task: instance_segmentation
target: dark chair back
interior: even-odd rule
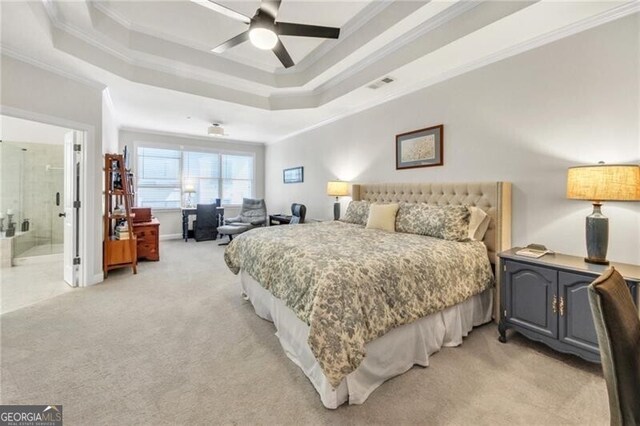
[[[611,425],[640,425],[640,321],[637,308],[633,301],[631,293],[623,277],[611,266],[588,287],[590,304],[597,333],[601,356],[601,360],[608,391],[611,421]]]
[[[302,204],[293,203],[291,206],[292,217],[291,218],[290,224],[293,224],[304,223],[306,214],[306,206]]]
[[[218,223],[217,204],[197,204],[196,209],[196,218],[194,221],[194,237],[196,241],[216,240],[218,234],[217,231]]]

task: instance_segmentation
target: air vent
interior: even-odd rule
[[[376,81],[369,85],[367,87],[374,90],[379,88],[394,81],[394,79],[388,76]]]

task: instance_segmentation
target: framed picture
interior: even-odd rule
[[[283,183],[299,183],[303,182],[304,178],[303,171],[303,167],[288,168],[283,170]]]
[[[403,169],[422,167],[438,166],[443,165],[443,125],[439,125],[431,127],[400,134],[396,136],[396,170]]]

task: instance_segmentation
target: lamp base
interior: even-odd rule
[[[611,261],[605,260],[591,259],[587,257],[585,257],[584,260],[586,262],[594,264],[607,265],[609,265]]]
[[[586,221],[586,232],[587,254],[585,261],[589,263],[600,264],[605,265],[610,263],[606,258],[608,247],[608,218],[601,213],[601,203],[597,202],[593,202],[593,211],[591,215],[587,216]]]
[[[336,201],[334,204],[334,220],[339,220],[340,216],[340,205],[339,201]]]

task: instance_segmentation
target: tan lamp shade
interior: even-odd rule
[[[192,185],[186,184],[183,191],[185,193],[194,193],[196,192],[195,187],[196,186]]]
[[[567,198],[594,201],[629,201],[640,200],[640,165],[608,164],[598,164],[600,165],[580,166],[572,167],[568,169],[567,181]]]
[[[349,196],[349,189],[348,182],[342,181],[329,181],[327,185],[327,195],[336,197],[343,196]]]

